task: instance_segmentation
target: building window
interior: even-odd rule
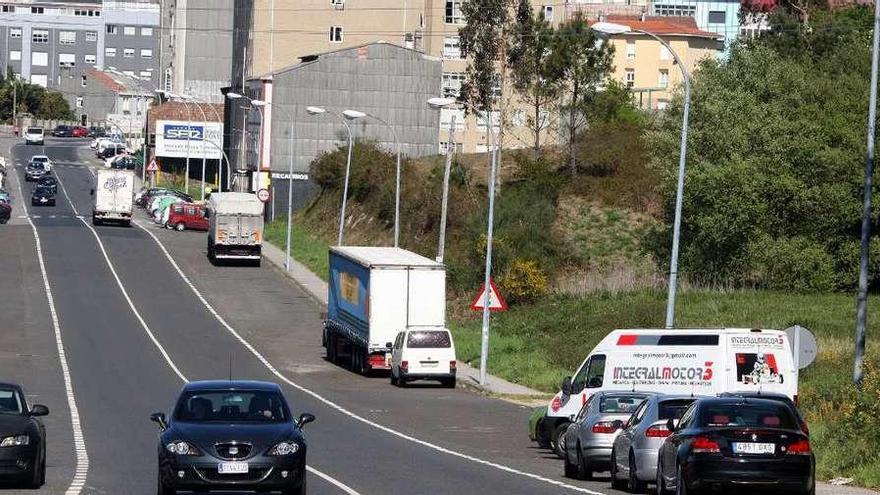
[[[133,26],[124,26],[123,33],[123,34],[127,36],[131,36],[136,35],[136,28]]]
[[[109,24],[106,27],[106,33],[109,34],[114,35],[118,34],[118,26]]]
[[[448,36],[444,38],[443,58],[450,59],[462,59],[462,54],[460,46],[460,38],[457,36]]]
[[[153,74],[152,71],[140,71],[139,76],[143,79],[151,79]]]
[[[83,108],[84,100],[84,98],[82,97],[76,97],[76,108]]]
[[[60,31],[58,40],[60,44],[68,45],[72,45],[76,43],[76,31]]]
[[[48,75],[44,74],[31,74],[31,83],[37,85],[44,87],[44,88],[48,86]]]
[[[625,69],[625,83],[626,87],[632,89],[635,85],[635,74],[634,69]]]
[[[20,61],[21,59],[21,51],[14,50],[9,52],[9,60],[12,61]]]
[[[48,66],[48,52],[32,52],[32,57],[31,66]]]
[[[171,68],[166,68],[164,75],[164,90],[167,92],[173,92],[173,82],[172,78],[173,76]]]
[[[657,110],[665,110],[668,108],[669,102],[668,100],[661,99],[657,101],[657,105],[656,106]]]
[[[31,7],[31,13],[34,14],[43,14],[46,12],[45,11],[44,7]]]
[[[661,69],[659,72],[658,86],[661,88],[667,88],[669,84],[669,72],[665,69]]]
[[[696,13],[696,5],[683,5],[661,4],[654,4],[653,11],[654,9],[654,15],[661,16],[680,16],[695,17]]]
[[[130,77],[135,77],[135,72],[130,70],[126,70],[122,72],[124,73],[123,74]]]
[[[552,22],[554,17],[554,7],[551,5],[545,5],[542,10],[544,19],[549,22]]]
[[[627,58],[631,60],[636,58],[636,45],[635,40],[627,40],[626,50]]]
[[[110,47],[106,48],[105,49],[105,57],[116,57],[116,52],[117,52],[116,48]]]
[[[330,6],[338,10],[344,8],[345,0],[330,0]]]
[[[87,77],[86,75],[82,75],[81,78],[81,87],[87,87]]]
[[[445,13],[445,22],[448,24],[462,24],[464,21],[463,16],[461,10],[461,6],[462,0],[446,0]]]
[[[708,16],[708,24],[726,24],[726,11],[709,11]]]
[[[49,31],[41,29],[34,29],[32,32],[32,43],[37,44],[45,44],[49,42]]]
[[[153,36],[153,28],[151,27],[141,27],[140,32],[141,36]]]
[[[96,42],[97,40],[97,32],[95,31],[87,31],[85,35],[85,40],[88,42]]]
[[[343,26],[331,26],[329,30],[329,41],[332,43],[339,43],[343,42]]]
[[[670,50],[664,45],[661,45],[660,52],[660,60],[668,60],[672,59]]]
[[[453,116],[455,117],[455,131],[461,131],[466,128],[466,118],[464,109],[448,108],[441,108],[440,117],[440,126],[441,130],[448,130]]]
[[[21,38],[22,36],[22,29],[20,28],[10,28],[9,35],[12,38]]]
[[[70,68],[75,67],[76,63],[76,58],[75,54],[59,53],[59,66],[63,68]]]
[[[493,98],[500,98],[502,95],[502,88],[501,84],[502,80],[501,75],[495,72],[493,79],[492,85],[490,89],[490,93]]]
[[[141,58],[146,59],[152,59],[153,57],[153,53],[152,49],[142,49],[141,48],[140,53]]]
[[[0,9],[3,13],[14,13],[14,6],[8,5],[2,5]]]
[[[450,143],[441,140],[439,148],[439,153],[444,156],[450,149]],[[455,150],[451,150],[455,153],[462,153],[463,149],[463,143],[456,142],[454,145]]]
[[[477,125],[478,129],[485,131],[487,127],[486,112],[479,112],[477,116]],[[496,131],[500,128],[500,115],[501,115],[499,111],[492,111],[491,116],[493,127]]]
[[[97,55],[92,54],[88,54],[84,56],[84,63],[89,64],[93,65],[97,63],[96,56]]]
[[[99,15],[99,11],[90,10],[82,9],[75,9],[74,11],[74,15],[77,16],[90,16],[90,17]]]
[[[441,92],[444,97],[454,98],[458,98],[462,85],[465,80],[466,74],[459,72],[446,72],[442,74],[442,81]]]
[[[133,49],[125,48],[123,54],[124,58],[134,58],[135,54],[135,50]]]

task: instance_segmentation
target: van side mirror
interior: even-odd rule
[[[564,378],[562,382],[561,389],[564,395],[571,395],[572,391],[572,377],[568,376]]]

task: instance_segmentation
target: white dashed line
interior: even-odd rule
[[[591,490],[521,470],[452,450],[430,442],[413,437],[372,421],[357,414],[313,391],[292,381],[271,364],[261,353],[246,340],[213,308],[178,265],[164,245],[152,232],[138,221],[133,223],[146,232],[157,243],[167,259],[180,276],[206,308],[218,321],[225,328],[274,375],[292,387],[311,396],[331,408],[351,418],[382,431],[427,448],[472,462],[497,469],[508,473],[517,475],[577,492],[593,495],[605,495],[604,493]]]
[[[76,459],[76,468],[73,478],[64,495],[79,495],[85,485],[89,468],[89,459],[74,393],[70,371],[67,360],[61,333],[60,321],[55,307],[54,300],[43,256],[40,237],[37,228],[29,217],[28,222],[32,229],[35,240],[36,250],[50,312],[61,368],[70,413]],[[20,184],[17,180],[20,197],[23,192]],[[23,208],[27,216],[27,206],[23,204]]]

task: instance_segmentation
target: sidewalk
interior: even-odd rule
[[[483,393],[521,399],[541,399],[541,404],[546,400],[548,394],[520,385],[512,383],[492,375],[487,375],[486,385],[479,385],[479,370],[459,361],[457,369],[458,381],[459,385]],[[290,272],[285,272],[285,251],[265,241],[263,247],[263,254],[264,258],[280,269],[284,273],[301,287],[316,301],[325,308],[327,304],[327,283],[303,265],[291,258]]]

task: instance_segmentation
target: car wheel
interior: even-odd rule
[[[626,488],[626,484],[623,480],[619,479],[619,473],[617,461],[617,456],[616,451],[612,448],[611,459],[610,457],[611,463],[610,470],[611,484],[612,488],[618,490],[622,490]]]
[[[578,444],[577,449],[577,479],[588,480],[592,479],[593,472],[591,467],[589,463],[583,456],[581,447]]]
[[[392,369],[390,373],[390,382],[392,386],[398,386],[398,380],[395,376],[393,368]]]
[[[550,442],[551,446],[551,450],[560,458],[564,458],[565,453],[560,444],[560,438],[565,432],[569,426],[569,422],[563,422],[555,427],[551,435]]]
[[[537,442],[539,447],[545,449],[551,449],[550,440],[550,434],[547,430],[545,423],[542,418],[536,426],[536,430]]]
[[[687,483],[682,469],[679,464],[676,469],[676,495],[687,495],[688,493]]]
[[[45,463],[40,461],[38,465],[35,460],[35,464],[32,469],[31,473],[31,477],[27,484],[27,488],[32,489],[39,489],[43,485],[44,481],[44,477]]]
[[[306,480],[305,473],[303,473],[302,480],[299,486],[288,488],[282,489],[282,495],[305,495],[307,492],[307,484]]]
[[[441,380],[441,384],[443,387],[452,389],[456,388],[456,378],[446,378]]]
[[[576,479],[577,477],[577,467],[575,464],[571,463],[569,457],[566,452],[566,454],[564,457],[564,477]]]
[[[634,454],[630,451],[629,459],[628,491],[632,493],[642,493],[646,491],[646,483],[638,479],[637,471]]]
[[[177,491],[173,488],[168,486],[167,484],[163,483],[160,472],[157,477],[157,495],[176,495]]]
[[[177,231],[184,231],[185,229],[185,225],[183,222],[179,222],[175,227]]]
[[[658,462],[657,468],[656,481],[656,495],[670,495],[671,492],[667,489],[663,472],[662,465]]]

